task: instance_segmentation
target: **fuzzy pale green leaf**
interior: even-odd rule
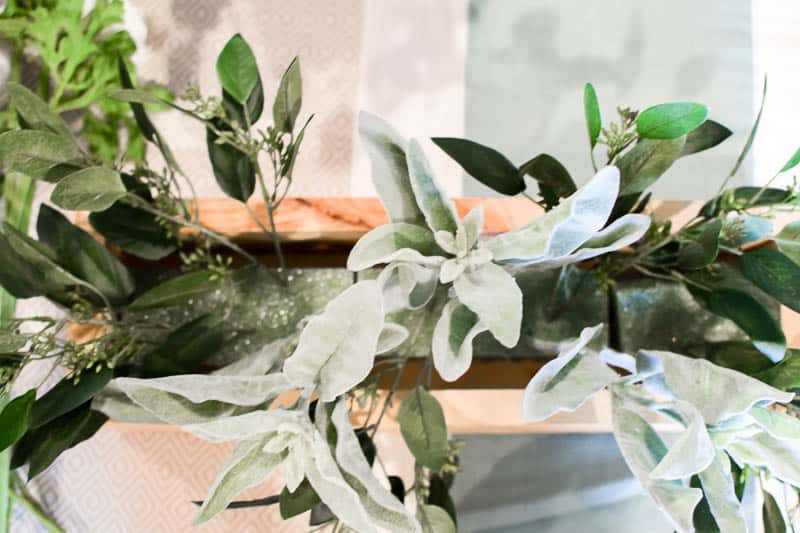
[[[423,214],[428,226],[433,232],[440,231],[446,231],[452,234],[456,233],[458,226],[458,220],[454,205],[451,200],[447,197],[434,176],[433,171],[421,146],[418,141],[412,139],[409,143],[406,156],[408,170],[412,189],[420,210]]]
[[[480,266],[468,269],[461,275],[456,278],[453,285],[456,295],[461,303],[475,313],[480,321],[502,345],[510,348],[516,345],[519,339],[522,317],[522,293],[514,278],[500,266],[492,263],[487,263]]]
[[[360,271],[375,265],[398,261],[409,262],[423,265],[436,266],[442,262],[443,258],[436,255],[439,251],[432,233],[424,227],[405,223],[390,223],[376,228],[361,237],[349,254],[347,262],[347,268],[352,271]]]
[[[473,351],[472,343],[474,338],[482,332],[486,331],[486,327],[480,322],[477,315],[456,299],[451,299],[445,305],[434,329],[432,340],[432,353],[435,368],[444,381],[452,382],[461,377],[471,366]]]

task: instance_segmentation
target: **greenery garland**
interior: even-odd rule
[[[694,103],[662,103],[639,112],[620,108],[618,121],[603,128],[594,87],[586,85],[584,106],[595,176],[580,189],[556,158],[543,153],[518,166],[497,151],[465,139],[433,139],[473,177],[504,195],[524,195],[545,209],[543,215],[505,234],[484,238],[481,206],[460,219],[438,184],[419,142],[406,139],[378,117],[362,112],[359,130],[373,164],[373,177],[391,222],[362,236],[348,257],[348,270],[367,273],[310,316],[290,324],[289,334],[254,342],[244,355],[217,364],[245,328],[232,322],[242,289],[258,276],[290,294],[290,270],[267,270],[236,243],[204,227],[179,190],[189,182],[144,106],[165,104],[203,123],[213,172],[223,192],[243,204],[257,191],[267,206],[266,223],[249,212],[271,239],[282,268],[285,263],[273,216],[290,190],[294,165],[310,118],[300,122],[302,87],[299,59],[289,64],[276,91],[270,127],[257,128],[266,99],[255,59],[243,37],[235,35],[216,60],[222,96],[207,98],[191,87],[181,104],[135,88],[124,61],[119,62],[117,99],[130,104],[139,133],[163,155],[164,169],[87,151],[55,112],[24,86],[8,85],[20,128],[0,134],[0,159],[6,171],[56,183],[50,200],[62,209],[91,211],[92,226],[121,251],[151,262],[178,253],[184,273],[152,285],[56,210],[42,205],[36,240],[7,223],[0,237],[0,285],[17,298],[44,296],[66,308],[67,317],[18,317],[3,323],[0,333],[0,385],[9,390],[23,366],[45,358],[69,370],[67,377],[38,399],[35,388],[17,396],[0,412],[0,451],[13,446],[12,468],[26,466],[29,479],[44,471],[60,454],[92,436],[109,417],[123,421],[173,424],[210,442],[235,441],[237,445],[200,506],[199,523],[230,507],[277,504],[284,519],[310,510],[310,525],[361,531],[456,531],[457,518],[448,491],[459,466],[460,442],[449,438],[442,408],[429,390],[431,371],[452,382],[470,368],[474,340],[482,335],[510,348],[519,343],[524,296],[516,279],[525,272],[560,271],[554,291],[563,303],[573,303],[577,278],[592,276],[605,287],[631,272],[684,284],[705,308],[735,323],[749,338],[724,359],[707,360],[657,350],[628,354],[597,344],[603,326],[588,325],[576,340],[564,339],[557,355],[530,380],[521,409],[526,420],[541,421],[560,411],[573,411],[604,388],[612,394],[615,436],[629,467],[678,531],[754,531],[760,522],[777,532],[794,513],[764,488],[776,484],[795,495],[800,487],[800,428],[792,391],[800,388],[798,364],[772,311],[777,303],[800,311],[800,242],[797,222],[773,236],[770,214],[797,205],[796,189],[725,187],[749,151],[758,121],[731,173],[693,220],[676,230],[647,216],[648,189],[676,160],[716,146],[732,133],[709,118],[707,106]],[[402,373],[425,326],[432,326],[426,360],[416,386],[400,403],[398,419],[403,437],[417,464],[412,485],[387,471],[376,478],[373,465],[383,465],[373,439],[394,399],[399,381],[383,396],[377,386],[381,373]],[[280,466],[287,487],[279,494],[251,502],[234,501],[241,490],[259,483]],[[69,324],[98,325],[98,334],[87,340],[65,340],[61,334]],[[655,415],[681,428],[669,447],[649,422]],[[183,322],[181,312],[199,301],[213,302]],[[298,397],[289,407],[268,408],[287,391]],[[606,165],[595,164],[598,144],[606,146]],[[800,150],[777,173],[791,171],[800,161]],[[538,198],[526,194],[528,176],[538,183]],[[358,408],[368,413],[354,428],[350,414]]]

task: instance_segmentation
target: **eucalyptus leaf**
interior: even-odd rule
[[[118,246],[128,253],[147,260],[159,260],[176,251],[178,247],[174,238],[170,237],[163,225],[159,223],[156,216],[141,209],[123,203],[117,202],[106,210],[90,213],[89,220],[93,228],[108,241]]]
[[[721,531],[733,533],[748,533],[743,509],[734,489],[734,481],[731,472],[731,466],[727,454],[721,450],[716,450],[713,461],[709,467],[699,474],[700,480],[711,512]]]
[[[23,436],[28,429],[29,423],[28,419],[31,408],[36,397],[36,392],[34,388],[15,398],[6,404],[0,411],[0,427],[4,428],[0,436],[0,452],[5,450]]]
[[[379,285],[374,281],[362,281],[348,288],[328,304],[323,313],[310,319],[300,335],[297,348],[284,364],[284,371],[292,383],[299,388],[316,387],[321,401],[329,403],[367,377],[372,368],[379,337],[384,323],[382,301]]]
[[[45,275],[43,271],[29,262],[22,256],[16,252],[10,241],[5,234],[0,233],[0,255],[4,259],[0,263],[0,285],[10,294],[16,298],[22,299],[45,294]]]
[[[20,121],[25,129],[43,130],[50,131],[63,137],[71,137],[71,133],[67,125],[60,116],[53,112],[43,100],[21,84],[13,82],[8,82],[5,87],[10,99],[11,104],[21,120]]]
[[[145,355],[142,364],[142,371],[145,377],[157,377],[190,372],[196,370],[198,366],[224,347],[223,322],[221,318],[210,312],[193,319],[177,327],[158,345],[152,351]]]
[[[418,206],[411,185],[406,157],[407,141],[385,121],[375,115],[362,111],[359,115],[359,133],[372,165],[372,181],[387,212],[391,222],[400,222],[425,225],[424,215]]]
[[[742,163],[748,154],[751,148],[758,130],[762,116],[766,99],[767,89],[767,78],[765,74],[763,82],[762,95],[759,109],[746,141],[729,175],[730,176],[734,176],[738,171]]]
[[[51,179],[51,173],[63,165],[79,167],[79,163],[81,156],[80,151],[71,136],[44,131],[34,130],[13,130],[0,134],[0,160],[5,172],[16,171],[36,179],[41,179],[47,181],[58,181],[63,176],[59,171]]]
[[[520,171],[503,155],[494,149],[470,140],[457,138],[436,137],[431,140],[461,166],[467,173],[480,182],[495,191],[508,196],[514,196],[524,191],[526,187]]]
[[[89,234],[71,223],[64,215],[42,203],[40,207],[37,222],[37,230],[41,243],[46,246],[58,260],[59,264],[76,276],[86,281],[100,292],[111,302],[115,304],[125,303],[134,290],[134,280],[127,268],[108,250]]]
[[[260,77],[255,57],[250,47],[242,36],[237,33],[228,41],[218,56],[216,64],[217,76],[224,90],[240,104],[246,104],[252,93],[260,88],[261,84]]]
[[[797,166],[800,162],[800,148],[798,148],[793,154],[782,168],[781,167],[781,172],[785,172],[790,170]]]
[[[800,265],[796,264],[788,257],[779,251],[763,247],[748,252],[739,257],[739,264],[742,274],[755,285],[772,297],[796,312],[800,312]]]
[[[540,422],[561,411],[573,412],[600,391],[617,379],[618,375],[602,361],[596,352],[585,348],[602,330],[602,324],[594,327],[583,329],[579,338],[569,343],[561,349],[557,357],[546,363],[533,377],[526,387],[523,398],[522,409],[525,420],[529,422]]]
[[[166,104],[166,102],[151,92],[143,89],[118,89],[110,93],[109,96],[117,100],[130,103],[134,103],[148,105],[162,106]]]
[[[157,144],[164,151],[166,156],[169,152],[165,145],[162,144],[160,136],[154,125],[148,116],[145,110],[142,102],[135,102],[128,100],[131,106],[135,121],[144,137],[151,142]],[[127,90],[131,91],[135,90],[132,78],[124,60],[120,57],[117,62],[118,73],[123,90]],[[114,97],[114,93],[110,96]]]
[[[591,148],[594,148],[602,128],[601,116],[596,91],[591,83],[586,83],[584,89],[584,112],[588,135]]]
[[[621,176],[620,181],[620,200],[627,196],[637,196],[654,184],[671,166],[680,155],[685,144],[685,137],[680,136],[674,139],[665,140],[653,139],[642,139],[630,150],[620,157],[616,164],[619,168]]]
[[[295,57],[292,61],[284,73],[280,81],[273,107],[273,118],[275,127],[284,132],[289,133],[293,131],[298,116],[302,105],[302,83],[299,58]]]
[[[96,394],[108,384],[112,377],[113,371],[107,367],[98,369],[98,373],[90,370],[84,371],[77,382],[71,377],[65,377],[47,392],[35,401],[30,412],[28,423],[30,428],[35,429],[42,426],[67,413],[87,403]]]
[[[436,244],[433,234],[426,228],[406,223],[391,223],[377,227],[361,237],[349,254],[347,262],[347,269],[353,271],[360,271],[375,265],[397,261],[407,261],[424,265],[435,266],[441,263],[444,259],[437,255],[441,252]]]
[[[168,280],[153,288],[136,298],[129,306],[130,310],[140,311],[183,304],[195,299],[202,298],[216,291],[220,286],[223,279],[219,273],[201,270],[184,274]]]
[[[734,290],[715,290],[710,294],[707,307],[716,314],[731,320],[745,332],[751,339],[754,346],[772,362],[779,362],[784,356],[786,348],[786,338],[780,326],[769,311],[757,300],[746,293]]]
[[[688,133],[681,153],[681,157],[707,150],[720,144],[732,135],[732,131],[723,125],[712,120],[708,119],[699,126]]]
[[[529,175],[538,183],[540,193],[550,208],[558,204],[558,199],[567,197],[578,191],[574,181],[565,167],[556,159],[548,154],[543,153],[538,155],[522,165],[519,169],[520,175]]]
[[[774,387],[784,390],[800,389],[800,352],[790,349],[782,361],[778,364],[757,374],[756,377],[760,380]]]
[[[424,533],[456,533],[456,526],[447,511],[440,507],[435,505],[422,504],[419,511],[420,519]]]
[[[796,264],[800,266],[800,221],[795,221],[788,224],[776,235],[774,239],[782,253],[789,258]]]
[[[244,441],[238,444],[218,474],[210,490],[196,519],[194,524],[201,524],[207,521],[226,508],[231,501],[240,493],[246,489],[263,482],[283,459],[282,455],[264,453],[263,448],[267,438],[261,437]]]
[[[522,316],[522,293],[513,277],[501,267],[492,263],[487,263],[472,269],[468,269],[454,281],[453,286],[456,295],[461,303],[475,313],[480,321],[502,345],[510,348],[516,345],[519,339]]]
[[[477,315],[456,299],[451,299],[445,305],[434,329],[432,340],[432,353],[435,368],[444,381],[452,382],[461,377],[471,366],[473,351],[472,343],[475,337],[482,332],[487,331],[486,326],[481,323]]]
[[[398,421],[403,438],[417,463],[436,471],[440,470],[446,463],[449,451],[447,429],[443,411],[437,399],[421,386],[417,386],[403,399],[398,414]]]
[[[411,185],[415,197],[420,210],[423,214],[429,228],[433,231],[446,231],[452,234],[456,233],[458,226],[458,221],[454,204],[444,193],[435,178],[431,167],[419,142],[413,139],[409,142],[406,158]]]
[[[218,142],[219,136],[208,127],[206,141],[209,156],[216,181],[224,193],[230,197],[244,203],[252,196],[255,188],[255,171],[248,155],[241,151],[236,147],[225,142]]]
[[[718,219],[714,219],[705,223],[697,229],[694,235],[683,237],[678,254],[678,265],[682,268],[692,270],[704,268],[713,263],[716,259],[719,252],[719,247],[720,233],[722,229],[722,221]]]
[[[101,166],[96,166],[83,169],[68,175],[58,182],[52,192],[51,201],[63,209],[72,210],[101,211],[110,207],[118,200],[126,196],[127,192],[117,171]]]
[[[642,138],[659,139],[674,139],[687,134],[694,130],[706,120],[709,111],[707,106],[700,104],[688,102],[678,102],[655,105],[642,111],[638,115],[636,121],[637,131]]]

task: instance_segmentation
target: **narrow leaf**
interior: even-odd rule
[[[23,394],[15,398],[5,405],[0,412],[0,426],[4,430],[0,434],[0,452],[5,450],[23,436],[28,429],[29,425],[28,419],[30,410],[36,397],[36,391],[32,389]]]
[[[586,83],[584,90],[584,112],[588,135],[591,148],[595,148],[601,129],[602,123],[598,100],[594,87],[591,83]]]
[[[200,316],[180,326],[174,330],[151,352],[145,356],[142,366],[142,371],[146,377],[157,377],[190,372],[194,370],[202,363],[218,352],[224,346],[223,321],[216,315],[209,313]]]
[[[273,107],[273,118],[275,127],[284,132],[289,133],[293,131],[298,116],[302,105],[302,82],[299,58],[295,57],[287,68],[282,77],[278,88]]]
[[[212,293],[219,288],[223,278],[217,273],[209,271],[197,271],[181,275],[166,281],[160,284],[141,295],[129,305],[129,309],[137,311],[166,307],[183,304],[191,300],[202,298]]]
[[[454,160],[471,176],[491,189],[504,195],[513,196],[525,191],[525,184],[521,174],[516,168],[506,157],[496,150],[467,139],[438,137],[430,139]]]
[[[401,432],[405,442],[418,463],[438,472],[446,463],[449,449],[447,431],[444,414],[440,404],[430,393],[421,386],[410,391],[401,404],[398,417]]]
[[[40,427],[67,413],[68,413],[86,403],[112,379],[113,371],[106,367],[97,372],[91,371],[84,371],[77,383],[70,377],[64,378],[46,393],[34,402],[29,417],[29,426],[33,429]]]
[[[723,125],[714,121],[709,119],[693,130],[688,133],[684,146],[681,152],[681,157],[707,150],[720,144],[732,135],[732,131]]]

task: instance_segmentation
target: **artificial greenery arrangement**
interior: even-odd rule
[[[770,214],[796,205],[795,189],[725,187],[682,229],[649,218],[647,189],[678,159],[714,147],[731,133],[708,117],[708,107],[692,103],[661,104],[639,112],[619,109],[620,121],[603,128],[594,88],[586,86],[585,107],[593,163],[596,144],[607,146],[607,163],[580,189],[557,159],[543,153],[518,167],[495,150],[464,139],[433,139],[472,176],[504,195],[524,194],[545,209],[542,215],[507,233],[484,237],[481,206],[461,218],[441,190],[418,141],[408,141],[378,117],[363,112],[359,127],[390,222],[362,236],[346,260],[357,281],[318,271],[304,286],[293,269],[263,267],[247,249],[201,225],[196,210],[178,192],[188,181],[143,106],[168,105],[204,123],[212,170],[222,190],[249,211],[248,201],[257,189],[268,209],[266,223],[250,212],[272,241],[279,266],[286,264],[273,215],[287,194],[307,123],[299,124],[302,96],[299,60],[291,62],[276,90],[270,126],[258,127],[266,96],[248,43],[237,34],[228,42],[216,62],[222,97],[203,97],[192,87],[178,104],[134,88],[123,61],[115,97],[131,106],[139,131],[163,156],[164,168],[90,153],[41,100],[17,84],[8,88],[21,127],[0,135],[0,160],[6,169],[55,183],[51,203],[68,211],[85,210],[107,247],[46,204],[40,209],[37,240],[7,224],[0,238],[0,284],[17,298],[44,296],[66,309],[65,317],[18,317],[4,322],[0,334],[0,383],[8,391],[23,367],[43,358],[67,369],[66,377],[38,399],[35,388],[16,396],[0,414],[0,449],[13,447],[12,467],[26,467],[29,480],[43,471],[63,452],[92,436],[109,418],[125,422],[172,424],[208,441],[238,443],[200,507],[198,522],[207,521],[230,506],[277,505],[284,519],[310,510],[310,527],[360,531],[455,532],[457,519],[448,491],[459,468],[459,442],[449,437],[442,407],[429,391],[432,371],[455,382],[470,368],[474,349],[523,350],[530,336],[547,335],[547,323],[530,334],[526,322],[539,309],[552,321],[585,303],[581,292],[586,283],[612,291],[632,275],[684,287],[704,310],[722,320],[730,334],[707,352],[682,355],[646,346],[632,354],[623,353],[611,319],[604,315],[580,324],[556,345],[558,354],[530,379],[521,408],[527,421],[541,421],[560,411],[573,411],[604,388],[612,393],[615,437],[631,470],[678,531],[756,531],[760,524],[779,532],[793,512],[774,498],[773,484],[795,495],[800,487],[800,427],[792,391],[800,388],[799,355],[789,349],[775,313],[778,302],[800,311],[800,232],[795,222],[773,237]],[[412,481],[372,467],[383,464],[373,439],[396,397],[401,372],[413,356],[425,358],[416,386],[401,399],[397,416],[402,435],[417,464]],[[261,482],[280,468],[286,489],[256,501],[235,501],[239,492]],[[660,416],[678,430],[668,446],[649,422]],[[69,340],[60,335],[70,325],[96,326],[93,337]],[[757,122],[729,178],[735,175],[755,136]],[[546,290],[526,291],[529,279],[546,280]],[[379,391],[380,376],[398,376],[389,390]],[[528,176],[538,183],[538,197],[526,195]],[[789,172],[800,160],[799,151],[780,170]],[[180,272],[159,260],[178,257]]]

